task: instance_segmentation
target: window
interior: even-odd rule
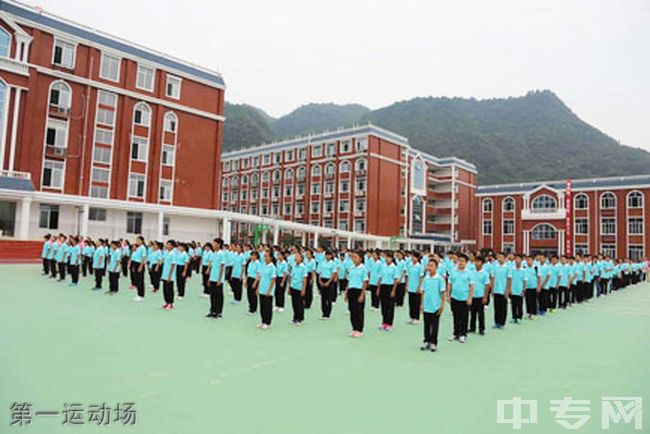
[[[167,75],[166,92],[167,97],[176,99],[180,99],[181,85],[182,79],[171,75]]]
[[[298,158],[301,162],[302,161],[306,160],[307,151],[306,148],[302,148],[298,150]]]
[[[43,171],[42,186],[52,188],[63,188],[64,168],[64,163],[60,161],[49,160],[45,159],[43,165]]]
[[[340,164],[339,172],[344,173],[350,172],[351,167],[349,162],[347,161],[343,161]]]
[[[614,209],[616,206],[616,198],[614,194],[610,192],[606,192],[608,193],[604,193],[601,197],[601,208],[604,209]]]
[[[107,210],[103,208],[90,207],[89,210],[89,214],[88,219],[91,221],[106,221],[107,219]]]
[[[325,174],[329,176],[333,176],[335,174],[336,170],[335,165],[333,164],[328,164],[325,168]]]
[[[303,183],[298,183],[296,187],[297,194],[300,196],[304,195],[305,189],[305,184]]]
[[[91,180],[94,182],[105,183],[109,183],[110,173],[109,169],[101,168],[97,167],[93,167],[91,171]]]
[[[49,119],[49,117],[47,121],[46,140],[46,145],[61,148],[67,148],[68,132],[68,124],[67,122],[55,119]]]
[[[148,127],[150,126],[151,115],[151,111],[149,107],[144,103],[139,103],[135,105],[134,112],[134,123],[141,126]]]
[[[514,251],[514,244],[510,243],[504,243],[503,246],[503,252],[507,254],[509,253],[513,253]]]
[[[349,184],[350,184],[348,180],[341,180],[339,184],[339,192],[342,193],[348,193],[349,191]]]
[[[177,116],[173,113],[166,113],[164,119],[164,131],[167,132],[172,133],[176,133],[178,121]]]
[[[532,202],[532,210],[536,212],[553,212],[557,210],[557,203],[556,199],[548,195],[544,195],[537,196]]]
[[[349,212],[350,208],[350,204],[348,200],[342,200],[340,201],[339,202],[339,212]]]
[[[312,147],[311,153],[312,157],[313,158],[322,156],[322,145],[318,144],[320,145],[313,144]]]
[[[539,224],[533,228],[532,233],[532,240],[551,240],[556,239],[557,234],[556,229],[552,226],[548,224]]]
[[[165,236],[169,236],[170,232],[170,217],[168,216],[163,216],[163,220],[162,235]]]
[[[60,111],[68,111],[71,106],[71,88],[65,82],[59,81],[54,81],[50,87],[49,102],[50,107],[56,108]]]
[[[304,202],[297,202],[296,205],[296,214],[302,215],[304,212]]]
[[[277,169],[273,171],[273,181],[280,181],[281,177],[281,173],[280,170]]]
[[[332,213],[334,210],[333,201],[331,200],[325,200],[323,204],[325,214],[326,213]]]
[[[305,167],[302,166],[297,169],[297,178],[300,180],[305,178],[305,175],[306,171]]]
[[[105,109],[100,107],[97,111],[97,120],[96,118],[97,123],[105,125],[113,126],[114,124],[114,118],[115,114],[114,110]]]
[[[175,149],[173,145],[162,144],[162,148],[161,161],[163,165],[168,166],[172,166],[174,165],[175,155]]]
[[[269,154],[264,154],[262,158],[262,165],[269,165],[271,162],[271,155]]]
[[[109,92],[99,90],[98,95],[98,101],[100,105],[108,106],[114,108],[116,108],[115,107],[117,103],[117,95]]]
[[[159,193],[159,200],[164,201],[171,201],[172,189],[172,182],[169,180],[161,180],[160,182]]]
[[[95,139],[96,143],[99,143],[108,145],[112,145],[113,141],[113,131],[99,128],[97,128],[95,132]]]
[[[356,199],[354,205],[354,207],[355,211],[360,212],[364,212],[366,208],[366,203],[365,199]]]
[[[262,199],[268,199],[269,195],[269,189],[267,188],[263,188],[261,194]]]
[[[515,210],[515,202],[513,198],[507,197],[503,202],[503,211],[506,212],[510,212]]]
[[[314,165],[312,168],[311,173],[312,177],[321,176],[322,172],[321,167],[318,165]]]
[[[359,219],[355,219],[354,222],[354,230],[355,232],[364,233],[366,229],[365,224],[365,220]]]
[[[644,259],[644,249],[643,245],[629,245],[628,248],[628,252],[627,256],[633,261],[638,262]]]
[[[356,148],[358,152],[362,152],[367,150],[368,148],[368,142],[366,138],[358,138],[354,141],[356,142]]]
[[[285,203],[284,208],[284,214],[287,215],[291,215],[292,213],[292,204],[290,203]]]
[[[285,173],[284,176],[285,182],[292,182],[293,175],[293,171],[292,169],[288,169]]]
[[[145,176],[141,174],[130,174],[129,179],[129,197],[139,198],[143,198],[144,196],[145,180]]]
[[[311,212],[312,214],[316,214],[320,213],[320,202],[318,201],[315,201],[311,202]]]
[[[357,192],[364,192],[366,188],[366,182],[365,178],[360,178],[362,179],[356,179],[355,182],[355,188]]]
[[[259,175],[256,173],[254,173],[251,177],[251,185],[256,186],[258,184],[259,180]]]
[[[577,195],[576,195],[574,199],[574,208],[577,210],[583,210],[588,208],[588,197],[586,194],[582,193]]]
[[[8,32],[7,33],[4,29],[0,28],[0,56],[5,57],[9,57],[9,56],[11,37]]]
[[[55,40],[53,51],[53,58],[52,63],[56,65],[71,69],[74,68],[75,60],[75,55],[76,47],[74,44],[70,43],[57,39]]]
[[[338,224],[338,229],[346,231],[349,230],[348,220],[340,220]]]
[[[355,163],[355,171],[360,172],[365,171],[366,169],[367,164],[365,159],[357,159]]]
[[[59,211],[59,205],[40,204],[39,211],[39,228],[46,229],[58,229]]]
[[[120,81],[119,80],[120,68],[121,59],[118,57],[104,53],[103,52],[101,57],[100,74],[100,78],[116,82]]]
[[[351,141],[349,140],[345,140],[341,142],[341,151],[342,153],[346,153],[350,152],[351,148]]]
[[[325,190],[324,188],[325,193],[332,194],[334,193],[334,182],[330,181],[329,181],[325,183]]]
[[[576,218],[575,221],[575,234],[578,235],[587,235],[589,227],[587,218]]]
[[[574,250],[576,255],[589,255],[589,252],[588,245],[584,244],[576,244]]]
[[[608,257],[612,258],[616,257],[616,245],[612,244],[605,244],[601,245],[601,254],[605,256],[610,256]]]
[[[643,235],[644,231],[644,226],[643,224],[644,222],[642,217],[630,217],[628,220],[628,234],[631,235]]]
[[[148,138],[146,137],[133,136],[132,142],[131,157],[132,160],[140,161],[145,162],[147,161],[148,151]]]
[[[326,155],[329,156],[334,156],[336,153],[336,144],[334,143],[330,143],[326,145]]]
[[[615,235],[616,233],[616,222],[615,218],[608,218],[606,217],[601,219],[601,235]]]
[[[503,233],[506,235],[510,235],[514,233],[514,227],[515,225],[514,220],[504,220],[503,223]]]
[[[492,221],[490,220],[484,220],[482,226],[483,235],[492,235]]]
[[[282,161],[282,153],[280,152],[274,154],[274,158],[275,164],[280,164]]]
[[[285,157],[286,161],[290,162],[294,160],[294,151],[292,150],[288,150],[287,152],[286,150],[286,155]]]
[[[127,214],[127,221],[126,232],[130,234],[140,234],[142,231],[142,222],[143,216],[141,212],[132,212],[128,211]]]
[[[259,167],[260,163],[260,161],[259,157],[253,157],[252,162],[252,167]]]
[[[142,65],[138,65],[136,85],[138,89],[149,91],[153,91],[154,87],[154,79],[155,69]]]
[[[412,187],[413,189],[421,191],[425,189],[425,178],[426,172],[425,168],[424,163],[419,157],[413,161],[412,176]]]
[[[288,186],[285,186],[284,196],[287,197],[288,197],[292,196],[293,192],[293,187],[290,185],[286,185]]]
[[[110,148],[99,146],[94,146],[93,153],[93,161],[106,164],[110,164],[111,150]]]
[[[321,184],[319,183],[312,183],[311,186],[311,193],[312,195],[316,195],[320,194],[321,190]]]
[[[269,182],[270,178],[270,176],[269,172],[264,172],[262,175],[262,182]]]
[[[643,195],[641,192],[635,191],[630,193],[629,192],[627,199],[627,204],[628,208],[642,208],[643,206]]]
[[[483,202],[483,212],[492,212],[493,206],[492,208],[493,203],[491,199],[484,199]]]
[[[96,185],[91,185],[90,192],[90,197],[99,198],[108,198],[108,186]]]

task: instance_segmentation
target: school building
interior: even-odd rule
[[[477,214],[475,196],[477,171],[474,165],[456,158],[437,158],[412,148],[405,137],[374,125],[368,124],[222,153],[222,186],[221,205],[224,210],[342,230],[391,237],[402,245],[423,243],[447,245],[474,244]],[[248,225],[236,225],[233,236],[244,239],[250,235],[251,229]]]
[[[646,248],[650,243],[650,175],[617,177],[480,186],[477,190],[480,208],[478,247],[508,252],[560,254],[603,254],[615,258],[631,258],[637,261],[647,256]]]

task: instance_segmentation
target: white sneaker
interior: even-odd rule
[[[182,296],[177,297],[178,300],[182,300],[185,298]]]
[[[456,337],[452,335],[452,337],[451,335],[448,339],[448,341],[452,342],[458,339]]]
[[[135,297],[134,297],[133,301],[140,302],[143,300],[143,297],[137,296]]]
[[[407,324],[411,324],[410,325],[414,324],[413,319],[409,319],[407,322]]]
[[[328,317],[323,316],[319,318],[321,319],[319,320],[325,321],[329,319]]]
[[[433,344],[430,344],[430,348],[429,346],[430,351],[434,352],[437,351],[437,346]]]
[[[466,339],[466,337],[465,336],[461,336],[459,339],[460,343],[465,343]]]
[[[261,327],[262,330],[266,330],[270,328],[270,325],[265,324],[264,323]]]
[[[279,308],[278,307],[274,307],[273,311],[276,312],[280,311],[279,310]]]
[[[414,325],[416,325],[420,323],[420,321],[416,319],[414,319],[412,323]]]
[[[278,312],[284,312],[285,310],[285,309],[281,307],[282,308],[278,308]]]
[[[263,324],[259,323],[261,324],[256,325],[256,328],[262,328]]]
[[[208,294],[204,294],[206,293],[202,294],[202,297],[204,298],[208,298],[211,296]]]

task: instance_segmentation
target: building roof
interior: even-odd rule
[[[256,146],[222,153],[222,160],[234,158],[240,158],[255,155],[263,151],[269,152],[303,146],[314,143],[319,143],[338,140],[353,136],[358,136],[373,135],[403,146],[408,146],[408,139],[386,129],[370,124],[332,131],[326,131],[319,133],[302,136],[273,143]]]
[[[51,29],[68,34],[74,37],[90,41],[114,50],[155,63],[167,68],[178,71],[208,82],[218,87],[225,87],[225,83],[220,73],[192,64],[151,49],[146,48],[120,38],[104,33],[100,31],[68,20],[55,15],[12,0],[0,0],[0,9],[12,15],[19,21],[26,20]]]
[[[650,175],[639,175],[637,176],[629,176],[598,178],[592,178],[572,180],[572,190],[604,190],[609,189],[632,188],[650,187]],[[556,190],[564,190],[566,187],[566,180],[554,180],[552,181],[542,181],[522,183],[503,184],[480,186],[477,189],[477,195],[525,194],[544,186]]]
[[[14,190],[21,191],[27,191],[31,192],[35,191],[32,183],[31,179],[27,178],[23,178],[8,176],[0,176],[0,189]]]
[[[432,155],[425,153],[414,148],[411,148],[410,153],[411,156],[419,155],[426,161],[436,165],[440,165],[444,166],[449,165],[456,165],[465,169],[472,172],[476,173],[477,170],[475,165],[464,160],[456,157],[452,157],[438,158]]]

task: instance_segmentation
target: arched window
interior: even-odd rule
[[[537,212],[553,212],[557,210],[557,203],[556,199],[548,195],[540,195],[533,200],[532,205],[532,209]]]
[[[268,182],[270,178],[269,172],[264,172],[262,175],[262,182]]]
[[[644,204],[644,198],[643,193],[642,193],[638,191],[633,191],[628,194],[627,199],[627,204],[628,208],[642,208]]]
[[[72,92],[70,86],[66,83],[62,81],[56,81],[51,84],[49,94],[49,106],[62,110],[69,110],[71,106],[71,100]]]
[[[222,182],[223,186],[224,187],[228,187],[230,183],[230,182],[229,178],[224,178]]]
[[[177,132],[178,124],[178,120],[177,116],[173,113],[169,112],[165,114],[164,119],[164,131],[167,132],[171,133],[175,133]]]
[[[482,209],[483,207],[483,212],[492,212],[493,206],[493,204],[492,199],[491,199],[488,198],[483,200],[483,204]]]
[[[417,190],[424,190],[425,186],[425,171],[424,162],[420,158],[416,158],[413,162],[412,183],[412,187]]]
[[[285,171],[285,181],[292,181],[293,175],[293,170],[291,169],[289,169]]]
[[[10,53],[10,51],[11,37],[9,33],[2,28],[0,26],[0,56],[5,57],[9,57]]]
[[[505,212],[514,211],[515,209],[515,202],[513,198],[509,197],[503,201],[503,211]]]
[[[139,102],[134,107],[134,123],[137,125],[143,126],[148,128],[150,126],[151,116],[151,111],[148,105],[142,102]]]
[[[302,166],[297,169],[297,175],[298,179],[304,179],[306,170],[304,166]]]
[[[238,184],[238,178],[236,175],[232,177],[231,181],[231,185],[234,187],[236,187]]]
[[[256,173],[254,173],[251,177],[251,182],[254,186],[258,184],[259,180],[259,175]]]
[[[576,195],[574,199],[574,208],[577,210],[583,210],[588,208],[588,204],[589,200],[587,195],[583,193],[579,193],[581,194]]]
[[[362,171],[366,170],[367,164],[366,159],[364,159],[362,158],[355,161],[355,171]]]
[[[614,209],[616,206],[616,198],[614,194],[610,192],[607,192],[601,195],[601,208],[604,209]]]
[[[249,179],[248,175],[242,175],[242,177],[241,181],[242,185],[247,185],[248,183],[248,179]]]
[[[336,168],[334,164],[330,163],[331,164],[327,164],[325,170],[326,175],[334,175],[336,171]]]
[[[314,165],[311,170],[311,173],[312,177],[317,176],[321,176],[322,172],[321,167],[320,165]]]
[[[539,224],[533,228],[532,233],[532,240],[551,240],[556,239],[557,234],[556,230],[552,225],[546,224]]]
[[[281,178],[281,173],[279,169],[275,169],[273,172],[273,180],[275,181],[279,181]]]
[[[345,173],[349,172],[351,167],[349,161],[342,161],[340,164],[339,170],[341,173]]]

